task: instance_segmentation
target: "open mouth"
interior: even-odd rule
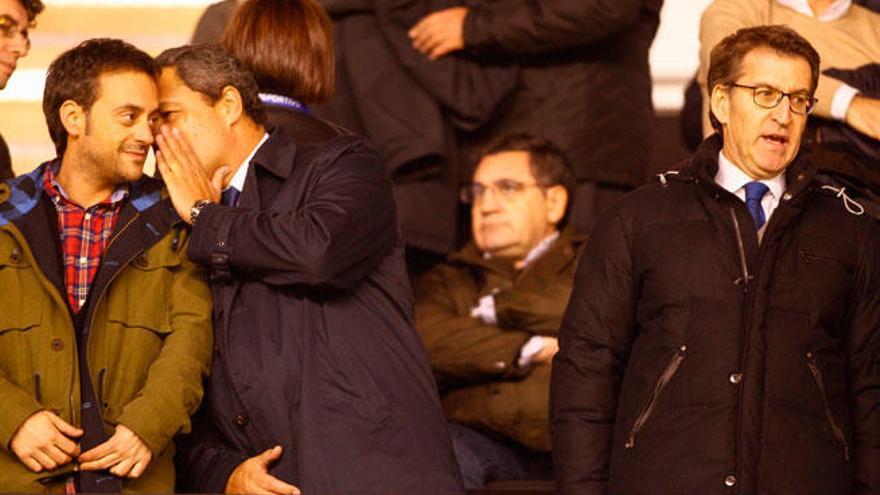
[[[788,137],[784,135],[780,134],[762,134],[762,139],[766,142],[770,143],[771,145],[783,147],[783,146],[787,145],[788,141]]]

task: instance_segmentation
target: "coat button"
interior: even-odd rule
[[[741,382],[742,378],[742,374],[740,373],[734,373],[730,374],[729,379],[730,383],[734,384],[738,384]]]
[[[135,260],[135,265],[141,268],[147,268],[149,265],[149,263],[146,255],[142,253]]]
[[[727,487],[732,487],[736,484],[737,480],[735,476],[731,475],[730,475],[725,478],[724,483]]]
[[[19,248],[14,248],[11,253],[9,258],[12,263],[19,263],[21,260],[21,252]]]
[[[506,362],[502,361],[496,361],[498,362],[493,363],[493,365],[496,369],[501,370],[505,369],[506,366]]]
[[[59,338],[54,338],[51,342],[51,349],[55,351],[59,351],[63,350],[64,346],[63,340]]]
[[[788,201],[792,198],[792,194],[789,192],[787,192],[783,194],[782,199],[784,201]]]
[[[249,420],[248,416],[244,413],[240,413],[235,416],[234,421],[237,426],[242,427],[246,426],[248,424]]]

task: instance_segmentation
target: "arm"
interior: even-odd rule
[[[618,393],[631,343],[635,333],[635,310],[637,293],[629,247],[621,222],[617,215],[605,215],[594,229],[577,269],[573,292],[559,332],[560,349],[553,362],[551,386],[551,429],[554,465],[561,494],[604,495],[609,474],[612,433],[616,417]]]
[[[478,5],[470,8],[464,20],[463,35],[465,48],[483,54],[497,54],[512,55],[545,53],[598,42],[635,24],[647,0],[561,0],[547,1],[525,0],[512,0],[505,2],[496,2],[489,5]]]
[[[509,372],[516,361],[522,346],[532,336],[531,332],[508,329],[486,324],[461,310],[455,300],[449,279],[445,274],[446,266],[439,266],[424,276],[417,287],[415,312],[417,328],[422,336],[432,368],[438,374],[458,380],[477,380],[489,378],[499,379]]]
[[[191,259],[207,265],[219,255],[225,256],[229,266],[273,285],[290,285],[297,284],[349,288],[364,278],[388,253],[397,239],[396,215],[389,185],[379,159],[373,151],[360,144],[347,146],[342,152],[331,150],[316,158],[327,162],[320,165],[317,179],[310,185],[303,203],[295,210],[277,211],[227,207],[220,205],[211,205],[204,208],[194,226],[192,242],[188,252]]]
[[[880,241],[876,228],[872,228],[870,238],[862,242],[861,265],[856,283],[857,287],[852,296],[853,306],[849,332],[845,344],[848,357],[848,380],[850,395],[850,406],[853,416],[855,447],[854,451],[855,477],[854,495],[866,495],[880,492],[880,322],[880,255],[876,247]]]
[[[203,394],[202,384],[209,371],[212,350],[211,297],[204,271],[181,254],[181,265],[173,273],[172,285],[168,300],[172,331],[165,339],[160,353],[150,367],[143,387],[135,399],[125,405],[118,418],[118,423],[133,431],[150,449],[154,456],[162,452],[175,434],[190,431],[190,417],[198,407]],[[180,253],[186,252],[184,243]]]

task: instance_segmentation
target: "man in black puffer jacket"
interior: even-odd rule
[[[660,182],[635,191],[601,218],[579,264],[573,294],[559,333],[560,350],[554,361],[551,395],[551,427],[556,471],[562,494],[663,494],[866,495],[880,492],[880,277],[880,229],[844,191],[822,184],[799,143],[814,101],[820,59],[809,43],[786,27],[768,26],[739,30],[712,49],[710,76],[712,118],[719,132],[705,141],[683,171],[660,175]]]

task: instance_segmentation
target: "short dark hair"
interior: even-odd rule
[[[714,86],[734,84],[742,74],[742,62],[746,55],[755,49],[764,48],[771,50],[782,56],[799,57],[807,61],[811,68],[811,94],[815,92],[818,82],[820,66],[820,56],[808,41],[790,28],[780,25],[768,25],[740,29],[726,37],[710,51],[710,65],[707,78],[707,93],[710,100]],[[710,108],[710,121],[714,129],[720,133],[722,128],[720,123],[714,115]]]
[[[240,6],[226,28],[221,41],[222,46],[252,72],[261,91],[289,96],[305,103],[323,103],[332,96],[335,79],[335,58],[332,23],[323,7],[313,0],[250,0]]]
[[[158,68],[152,58],[146,53],[130,44],[118,39],[101,38],[88,40],[63,53],[52,62],[47,73],[42,105],[49,132],[59,157],[66,151],[68,134],[61,121],[59,110],[66,101],[73,100],[88,113],[99,96],[99,77],[108,73],[122,71],[131,71],[144,73],[155,80],[158,76]]]
[[[264,124],[266,120],[266,112],[259,98],[259,90],[253,75],[238,61],[216,44],[200,44],[198,45],[187,45],[166,50],[159,55],[156,60],[160,68],[174,68],[179,77],[189,89],[202,94],[210,104],[214,104],[221,98],[223,89],[229,86],[236,88],[241,96],[245,114],[257,124]]]
[[[486,148],[480,157],[478,163],[488,156],[504,152],[522,151],[528,153],[530,171],[534,177],[537,184],[544,187],[549,187],[560,185],[566,190],[568,197],[565,214],[559,223],[558,227],[564,227],[567,223],[576,186],[576,180],[570,163],[562,149],[551,140],[526,133],[512,133],[500,137]]]
[[[33,22],[38,14],[39,14],[43,11],[45,7],[41,0],[18,0],[25,10],[27,14],[28,20],[29,22]]]

